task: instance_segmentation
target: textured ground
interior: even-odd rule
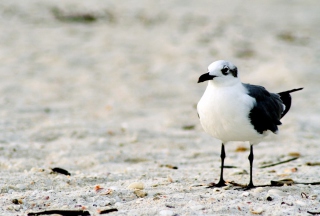
[[[305,87],[303,91],[295,93],[292,108],[283,120],[279,135],[270,137],[255,147],[254,180],[255,184],[265,184],[273,180],[290,178],[297,182],[320,182],[319,154],[320,104],[320,62],[320,24],[319,2],[315,0],[299,1],[250,1],[245,4],[241,0],[215,1],[187,1],[177,0],[168,2],[134,1],[77,1],[37,0],[23,1],[1,0],[0,8],[0,215],[24,215],[28,213],[49,210],[73,210],[84,209],[97,216],[100,210],[115,208],[119,211],[109,215],[309,215],[306,211],[320,212],[320,185],[297,185],[274,188],[266,187],[246,192],[234,190],[234,186],[218,190],[206,189],[203,185],[218,180],[220,161],[220,142],[206,135],[201,128],[196,113],[195,107],[207,84],[196,84],[197,80],[211,62],[220,59],[230,60],[237,65],[243,82],[262,85],[274,92],[300,87]],[[246,143],[233,143],[226,146],[226,165],[238,167],[225,170],[225,176],[227,180],[245,184],[248,180],[248,153]],[[258,168],[264,165],[289,159],[297,156],[297,160],[268,168]],[[60,167],[69,171],[71,176],[52,174],[50,168]],[[143,184],[143,191],[134,192],[135,185],[128,186],[136,181]]]

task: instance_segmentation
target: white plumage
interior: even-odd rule
[[[237,67],[231,63],[223,60],[219,60],[209,65],[208,72],[200,76],[198,82],[208,81],[208,85],[204,93],[197,106],[197,109],[201,124],[206,133],[222,141],[221,150],[221,166],[220,181],[212,187],[220,187],[226,185],[223,176],[223,172],[225,153],[224,144],[230,141],[249,141],[251,145],[250,148],[250,153],[248,158],[250,163],[250,181],[246,189],[255,187],[252,181],[252,166],[254,157],[253,152],[253,144],[257,143],[270,132],[277,133],[278,129],[278,125],[281,125],[280,119],[289,111],[291,104],[291,98],[290,93],[303,89],[301,88],[287,91],[276,94],[268,92],[264,87],[242,83],[239,78]]]
[[[201,124],[205,132],[225,143],[229,141],[249,141],[254,142],[264,137],[255,130],[250,122],[249,115],[250,112],[256,102],[256,100],[248,95],[247,91],[238,78],[238,82],[231,86],[216,86],[213,81],[209,81],[208,85],[203,95],[198,104],[197,109]]]

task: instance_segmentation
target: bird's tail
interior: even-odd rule
[[[278,94],[280,97],[280,98],[285,106],[285,109],[282,114],[281,118],[288,112],[291,106],[291,101],[292,101],[290,93],[304,89],[302,88],[296,88],[298,89],[294,89],[278,93]]]

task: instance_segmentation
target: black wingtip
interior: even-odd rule
[[[281,116],[281,118],[288,112],[291,106],[291,101],[292,101],[290,93],[292,93],[303,89],[303,87],[299,88],[298,88],[282,92],[281,92],[277,94],[281,97],[280,98],[285,106],[285,110],[283,112]]]
[[[291,92],[299,91],[303,89],[304,89],[304,87],[300,87],[302,88],[292,89]]]
[[[294,89],[282,92],[278,93],[279,94],[289,94],[293,92],[299,91],[305,88],[303,87],[295,89]]]

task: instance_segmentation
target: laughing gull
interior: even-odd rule
[[[224,160],[226,156],[225,151],[224,144],[230,141],[249,141],[250,145],[250,153],[248,158],[250,163],[250,179],[249,183],[245,189],[249,189],[255,187],[252,181],[252,165],[254,157],[253,152],[253,144],[256,144],[270,132],[277,133],[278,129],[278,125],[281,125],[280,119],[289,111],[291,104],[291,98],[290,93],[301,90],[304,88],[293,89],[288,91],[277,93],[269,93],[264,87],[260,86],[242,83],[239,78],[237,67],[228,61],[218,60],[209,65],[208,72],[199,77],[198,83],[208,81],[208,85],[202,97],[198,103],[197,109],[201,124],[205,132],[214,137],[222,141],[221,150],[221,168],[220,179],[218,183],[211,187],[219,187],[226,186],[223,176]]]

